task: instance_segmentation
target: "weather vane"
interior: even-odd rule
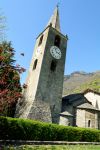
[[[57,7],[59,8],[61,1],[62,0],[58,0]]]

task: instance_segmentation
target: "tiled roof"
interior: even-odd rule
[[[93,110],[100,111],[100,110],[96,108],[92,105],[88,103],[83,103],[85,104],[82,104],[78,106],[77,107],[77,108],[84,109],[88,109]]]
[[[72,114],[66,111],[63,112],[59,114],[62,114],[60,115],[72,116],[74,116]]]
[[[90,92],[100,95],[100,92],[95,91],[91,89],[87,89],[82,93],[85,94],[89,92]]]

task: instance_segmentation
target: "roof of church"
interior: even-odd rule
[[[92,93],[100,95],[100,92],[95,91],[91,89],[87,89],[82,93],[85,94],[89,92],[93,92]]]
[[[72,94],[62,97],[62,100],[72,102],[85,98],[84,99],[87,99],[83,96],[85,95],[82,93],[75,93],[77,94]]]
[[[74,116],[72,114],[66,111],[59,113],[62,115],[70,116]]]
[[[85,99],[87,98],[83,96],[89,92],[91,92],[95,94],[100,95],[100,92],[95,91],[91,89],[87,89],[82,93],[76,93],[68,95],[62,97],[62,100],[67,100],[68,101],[69,99],[70,102],[74,101],[72,102],[79,100],[81,98],[85,98]],[[88,102],[88,99],[87,100]]]
[[[47,25],[47,26],[51,24],[53,28],[54,28],[60,32],[61,30],[60,29],[60,25],[59,12],[58,6],[56,6],[56,7],[53,14],[50,19]]]
[[[82,104],[78,106],[77,107],[77,108],[84,109],[88,109],[93,110],[100,111],[100,110],[96,108],[92,105],[88,103],[83,103],[85,104]]]

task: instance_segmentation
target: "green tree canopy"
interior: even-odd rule
[[[26,70],[23,68],[19,66],[21,65],[15,65],[15,63],[14,56],[15,52],[11,45],[11,42],[5,42],[7,41],[0,43],[0,115],[11,116],[13,116],[16,103],[18,99],[18,98],[22,96],[21,94],[22,88],[21,90],[20,79],[20,73],[24,72]]]

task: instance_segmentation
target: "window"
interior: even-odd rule
[[[50,23],[51,28],[52,27],[52,23]]]
[[[52,60],[50,68],[50,70],[54,72],[56,69],[57,62],[53,60]]]
[[[68,122],[68,126],[70,126],[70,122]]]
[[[91,125],[91,121],[89,119],[88,121],[88,127],[92,126]]]
[[[54,45],[58,47],[60,47],[60,42],[61,40],[59,36],[57,34],[55,37]]]
[[[34,71],[36,69],[37,63],[38,61],[37,58],[34,62],[33,69]]]
[[[42,44],[43,38],[43,34],[40,38],[38,46],[40,46]]]

